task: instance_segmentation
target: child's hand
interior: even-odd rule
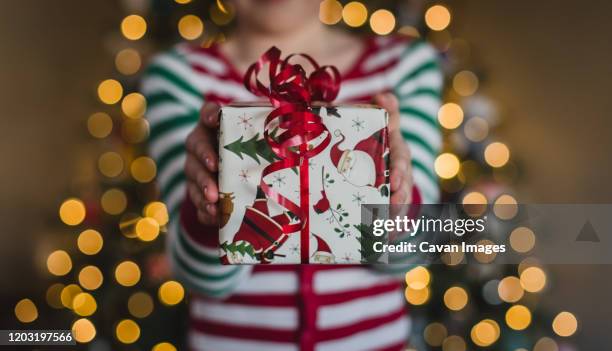
[[[188,136],[186,142],[187,156],[185,164],[185,174],[187,178],[187,186],[188,194],[198,210],[198,218],[201,223],[207,225],[216,225],[218,222],[217,202],[219,197],[218,192],[217,175],[218,165],[218,155],[216,150],[218,121],[219,105],[212,103],[205,103],[200,112],[200,119],[197,125],[194,129]]]
[[[374,103],[386,109],[389,115],[389,136],[390,158],[390,183],[392,195],[391,196],[391,204],[410,204],[412,200],[412,190],[413,182],[412,178],[411,157],[410,151],[399,131],[399,103],[396,97],[390,93],[379,94],[374,97]]]

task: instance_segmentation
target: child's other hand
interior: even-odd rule
[[[399,103],[396,97],[390,93],[377,94],[374,98],[374,103],[386,109],[389,115],[389,136],[390,158],[390,168],[391,204],[410,204],[412,200],[412,188],[413,184],[410,151],[401,134],[399,128],[399,121],[400,117],[399,108]]]
[[[218,117],[220,106],[214,103],[205,103],[200,112],[200,120],[196,126],[186,139],[186,144],[187,156],[185,164],[185,173],[187,180],[187,193],[198,210],[198,218],[201,223],[207,225],[214,225],[218,224],[218,217],[217,202],[219,197],[217,179],[218,164],[217,143],[217,130],[219,121]]]

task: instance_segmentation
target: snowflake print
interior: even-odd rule
[[[244,169],[240,171],[239,176],[243,182],[248,182],[248,180],[250,176],[248,173],[248,172],[249,171]]]
[[[358,192],[356,194],[352,194],[352,198],[353,196],[352,202],[356,203],[358,205],[356,206],[361,206],[364,202],[366,197]]]
[[[295,253],[299,253],[299,246],[296,244],[292,245],[290,247],[291,252]]]
[[[243,115],[239,117],[238,125],[241,126],[246,130],[253,127],[252,123],[251,122],[253,118],[250,116],[245,115],[247,114],[243,114]]]
[[[278,186],[276,187],[281,187],[281,186],[286,184],[285,180],[285,176],[283,176],[279,174],[275,174],[274,177],[273,181],[272,179],[272,184]]]
[[[356,117],[356,118],[352,120],[352,128],[356,130],[357,131],[361,131],[364,127],[365,129],[364,123],[365,122],[358,117]]]

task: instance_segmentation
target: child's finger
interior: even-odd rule
[[[186,148],[188,152],[196,156],[196,158],[212,172],[216,172],[218,163],[218,156],[214,146],[212,144],[212,140],[210,134],[205,129],[198,126],[188,135],[186,142]]]
[[[207,128],[215,128],[218,126],[219,118],[218,114],[219,114],[220,105],[216,103],[207,102],[209,103],[205,103],[200,111],[200,124]]]
[[[389,116],[389,132],[393,132],[398,129],[399,123],[399,103],[397,99],[394,94],[390,93],[382,93],[376,95],[373,100],[374,103],[384,108],[388,112]]]

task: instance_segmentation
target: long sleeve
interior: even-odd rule
[[[400,109],[400,131],[410,149],[412,157],[412,166],[414,186],[420,197],[423,204],[438,204],[440,194],[437,179],[434,170],[434,163],[441,147],[441,135],[436,116],[440,105],[440,100],[443,78],[439,66],[436,51],[425,42],[416,42],[408,47],[403,53],[397,66],[391,73],[388,78],[399,101]],[[389,264],[378,268],[387,273],[396,273],[401,274],[423,261],[418,254],[411,254],[399,253],[390,255]],[[397,239],[403,241],[409,241],[418,242],[423,236],[418,234],[412,237],[406,236]]]
[[[142,81],[142,91],[147,101],[147,110],[146,117],[150,126],[149,153],[156,162],[158,170],[158,181],[162,199],[167,206],[170,217],[166,247],[173,271],[179,280],[193,291],[212,297],[223,297],[229,295],[251,272],[251,266],[224,266],[220,264],[216,238],[218,229],[202,226],[195,219],[195,210],[186,197],[186,184],[183,169],[186,157],[185,140],[198,121],[200,109],[203,103],[201,82],[197,81],[183,52],[179,48],[153,58]]]

